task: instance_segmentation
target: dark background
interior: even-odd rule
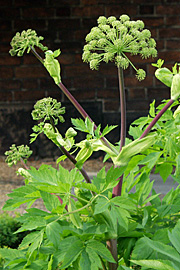
[[[36,30],[38,34],[45,37],[43,44],[54,50],[60,48],[62,52],[60,57],[62,81],[88,112],[97,124],[102,123],[103,127],[107,124],[119,124],[120,120],[119,95],[118,91],[117,70],[114,65],[108,64],[101,65],[99,71],[91,71],[88,65],[81,60],[82,50],[85,43],[85,37],[92,27],[96,25],[97,19],[100,15],[118,17],[123,14],[128,14],[132,20],[142,19],[146,28],[150,30],[157,43],[158,55],[157,59],[142,60],[139,56],[133,57],[133,63],[139,68],[145,68],[148,77],[140,83],[136,80],[134,71],[130,68],[125,72],[125,82],[127,106],[127,116],[128,124],[141,115],[146,115],[151,102],[156,98],[158,104],[161,100],[169,98],[169,89],[156,80],[154,76],[155,69],[150,65],[159,58],[164,59],[167,67],[171,67],[175,62],[179,62],[180,54],[180,1],[166,0],[162,1],[154,0],[77,0],[0,0],[0,154],[4,153],[12,143],[21,144],[28,144],[32,126],[31,111],[35,102],[39,99],[49,95],[67,106],[66,123],[59,127],[63,132],[70,122],[70,117],[80,117],[80,116],[48,75],[44,68],[32,54],[26,55],[22,58],[18,57],[11,57],[8,52],[10,48],[9,44],[15,33],[30,28]],[[36,156],[55,155],[54,149],[42,135],[37,142],[31,146]],[[119,140],[119,130],[117,129],[110,134],[110,139],[114,142]]]

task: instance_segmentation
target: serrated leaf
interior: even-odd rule
[[[20,257],[24,257],[25,259],[25,255],[23,251],[15,249],[7,248],[0,248],[0,253],[2,257],[9,260],[13,260]]]
[[[17,233],[29,230],[33,230],[41,227],[45,227],[46,225],[46,223],[45,219],[37,217],[28,217],[26,221],[16,232]]]
[[[80,240],[78,239],[72,243],[71,242],[71,246],[68,249],[64,257],[63,262],[60,268],[61,269],[67,268],[70,264],[74,262],[83,250],[84,248],[83,242]]]
[[[103,129],[102,134],[102,136],[108,135],[107,134],[118,126],[119,125],[114,125],[108,126],[108,125]]]
[[[92,249],[101,257],[110,262],[115,263],[116,263],[113,257],[112,256],[111,252],[100,242],[96,240],[91,240],[87,243],[87,247],[91,248]]]
[[[134,263],[141,266],[146,267],[153,269],[160,270],[175,270],[178,268],[174,268],[174,264],[168,261],[164,260],[130,260]]]
[[[176,225],[172,230],[173,231],[169,231],[168,234],[170,240],[172,244],[179,253],[180,253],[180,243],[179,239],[180,235],[180,221],[179,219]]]
[[[103,197],[98,197],[96,201],[94,212],[94,215],[101,213],[107,210],[110,204],[110,201],[108,200]]]
[[[60,238],[60,233],[62,233],[62,229],[59,223],[57,222],[53,222],[49,223],[46,227],[46,233],[47,237],[49,240],[49,241],[53,243],[56,248],[59,246]]]
[[[139,162],[139,164],[147,164],[147,167],[150,169],[152,169],[155,165],[157,162],[157,161],[162,154],[161,152],[154,152],[152,153],[151,153],[144,158],[144,159]]]
[[[70,214],[70,218],[73,224],[78,228],[80,228],[82,224],[81,225],[81,221],[80,216],[78,212]],[[74,212],[72,211],[77,210],[77,208],[74,200],[72,199],[70,199],[68,206],[68,211],[70,212]]]
[[[87,253],[85,250],[83,250],[80,257],[79,266],[79,270],[89,270],[93,269],[91,267],[91,262]]]
[[[55,195],[47,193],[48,192],[41,191],[41,196],[43,200],[45,206],[47,210],[51,212],[57,208],[60,204],[59,200]]]
[[[84,132],[87,132],[87,129],[85,124],[83,120],[81,119],[76,118],[76,119],[71,118],[71,121],[73,125],[74,125],[76,129]]]

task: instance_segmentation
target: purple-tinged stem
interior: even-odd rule
[[[125,96],[124,83],[123,72],[122,68],[118,68],[118,75],[119,85],[120,99],[121,117],[121,121],[120,146],[120,151],[125,144],[126,132],[126,103]],[[114,197],[122,195],[121,194],[123,179],[123,174],[119,179],[118,185],[113,188],[113,192],[112,196]]]
[[[126,133],[126,103],[125,96],[124,83],[123,72],[122,68],[118,68],[118,76],[119,84],[120,100],[121,116],[121,126],[120,143],[120,152],[125,143]]]
[[[61,81],[58,85],[58,86],[63,92],[66,96],[72,103],[79,112],[83,117],[85,119],[87,116],[92,123],[93,121],[90,117],[82,107],[77,101],[71,94],[68,90]],[[31,47],[31,50],[32,52],[39,61],[44,65],[44,61],[42,57],[37,53],[35,49]],[[102,137],[101,139],[104,144],[105,145],[110,149],[113,151],[114,151],[109,143],[105,137]],[[94,124],[94,130],[98,129],[97,128],[96,124],[95,126]]]
[[[159,119],[172,104],[173,104],[174,100],[170,99],[169,101],[163,108],[155,117],[145,130],[139,139],[141,139],[145,137],[150,131],[155,124],[156,124]]]

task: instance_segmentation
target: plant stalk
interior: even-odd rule
[[[172,99],[171,98],[168,102],[162,109],[155,117],[152,121],[148,126],[140,137],[139,139],[141,139],[145,137],[150,131],[160,118],[167,110],[173,103],[175,101]]]
[[[57,86],[59,87],[66,96],[71,102],[78,111],[83,117],[84,119],[88,117],[91,122],[93,122],[93,121],[90,117],[78,102],[71,94],[68,90],[61,81]],[[36,52],[34,48],[31,47],[31,50],[32,52],[39,61],[44,65],[44,61],[42,57]],[[104,144],[105,145],[114,152],[115,151],[111,146],[107,139],[104,137],[101,138],[101,139]],[[97,128],[96,124],[95,126],[94,124],[94,130],[98,129]]]
[[[117,246],[117,239],[111,239],[106,242],[107,244],[107,246],[112,255],[116,262],[118,261]],[[114,264],[116,263],[109,263],[109,270],[116,270],[118,267],[118,263]]]
[[[126,103],[125,96],[124,81],[123,72],[122,68],[118,68],[118,77],[119,85],[120,99],[121,117],[121,123],[120,140],[120,152],[125,144],[126,132]],[[116,196],[120,196],[121,194],[123,179],[123,175],[122,175],[119,180],[118,185],[113,188],[113,192],[112,196],[114,197]]]

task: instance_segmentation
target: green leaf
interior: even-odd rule
[[[160,242],[151,240],[146,237],[145,236],[145,240],[147,245],[148,246],[159,253],[165,256],[165,258],[171,258],[169,259],[174,260],[178,262],[179,264],[180,262],[180,256],[176,250],[172,247],[164,244]]]
[[[103,197],[98,197],[96,201],[94,212],[94,215],[101,213],[107,210],[110,204],[109,203],[111,202]]]
[[[135,204],[134,203],[130,198],[121,196],[117,196],[113,198],[109,201],[112,203],[119,206],[121,208],[123,208],[127,210],[135,210],[136,208]]]
[[[165,68],[159,68],[155,71],[155,75],[157,79],[158,79],[167,86],[170,87],[171,87],[173,79],[173,74],[169,69],[164,67]]]
[[[85,250],[83,250],[80,257],[79,266],[79,270],[92,270],[91,266],[91,262],[87,253]]]
[[[179,239],[180,235],[180,221],[179,219],[176,225],[172,230],[171,233],[169,230],[168,235],[170,240],[172,244],[179,253],[180,253],[180,243]]]
[[[132,136],[134,139],[138,139],[142,134],[142,130],[139,126],[135,126],[135,127],[131,125],[130,124],[129,132],[128,132],[130,136]]]
[[[45,52],[45,56],[44,65],[47,70],[52,78],[53,78],[56,84],[59,84],[61,82],[60,71],[60,65],[58,61],[59,60],[53,59],[58,56],[59,56],[60,52],[60,50],[56,50],[54,53],[50,50],[49,50]]]
[[[48,192],[41,191],[41,196],[43,200],[45,206],[47,210],[51,212],[57,208],[60,204],[59,200],[55,195],[47,193]]]
[[[121,151],[117,157],[117,158],[114,159],[115,164],[119,166],[123,166],[127,165],[130,159],[135,155],[141,153],[147,149],[154,143],[155,143],[156,138],[156,134],[153,134],[146,137],[139,140],[139,139],[136,140],[123,147]]]
[[[38,236],[37,234],[35,239],[34,237],[34,240],[30,246],[28,250],[28,256],[30,257],[34,251],[35,250],[40,247],[43,240],[44,232],[44,230],[42,230],[38,232]]]
[[[155,100],[150,104],[150,108],[149,113],[152,118],[156,117],[155,116]]]
[[[173,165],[168,163],[163,163],[159,165],[158,164],[158,169],[159,173],[162,178],[165,183],[168,177],[172,172],[173,168]]]
[[[25,223],[15,232],[17,233],[29,230],[33,230],[38,228],[45,227],[46,225],[46,220],[44,218],[34,217],[27,217]]]
[[[153,152],[151,153],[144,158],[144,159],[139,162],[139,164],[147,164],[147,167],[150,169],[152,169],[155,165],[157,162],[157,161],[162,154],[161,152]]]
[[[175,74],[172,81],[171,90],[171,99],[175,100],[179,99],[180,95],[180,74],[176,74],[176,76]]]
[[[67,268],[70,264],[76,260],[79,255],[80,255],[84,248],[83,242],[80,240],[78,239],[72,243],[71,244],[66,253],[64,257],[63,262],[60,268],[61,269]]]
[[[25,258],[25,255],[23,251],[15,249],[7,248],[0,248],[0,255],[4,258],[9,260],[13,260],[17,258],[21,257]]]
[[[87,129],[87,128],[83,120],[81,119],[76,118],[76,119],[71,118],[71,121],[73,125],[74,125],[76,129],[84,132],[89,132]]]
[[[46,233],[47,237],[49,240],[49,241],[53,243],[56,248],[59,246],[60,238],[60,233],[62,233],[62,229],[59,223],[54,221],[54,222],[49,223],[46,227]]]
[[[97,253],[97,252],[87,245],[86,250],[87,254],[88,254],[91,266],[91,270],[93,269],[94,270],[98,270],[102,268],[102,264],[100,259]]]
[[[70,218],[73,224],[78,228],[80,228],[82,224],[81,223],[80,214],[77,212],[75,213],[70,214]],[[70,212],[74,212],[72,211],[77,210],[77,208],[74,200],[72,199],[70,199],[68,206],[68,211]]]
[[[90,240],[89,242],[88,240],[87,246],[92,249],[101,257],[110,262],[115,263],[116,263],[109,250],[100,242],[96,240]]]
[[[103,130],[101,136],[105,136],[106,135],[111,131],[117,127],[119,125],[113,125],[109,126],[107,125]]]
[[[141,266],[151,268],[149,269],[165,270],[175,270],[178,268],[174,268],[174,264],[168,261],[164,260],[130,260],[134,263]]]

